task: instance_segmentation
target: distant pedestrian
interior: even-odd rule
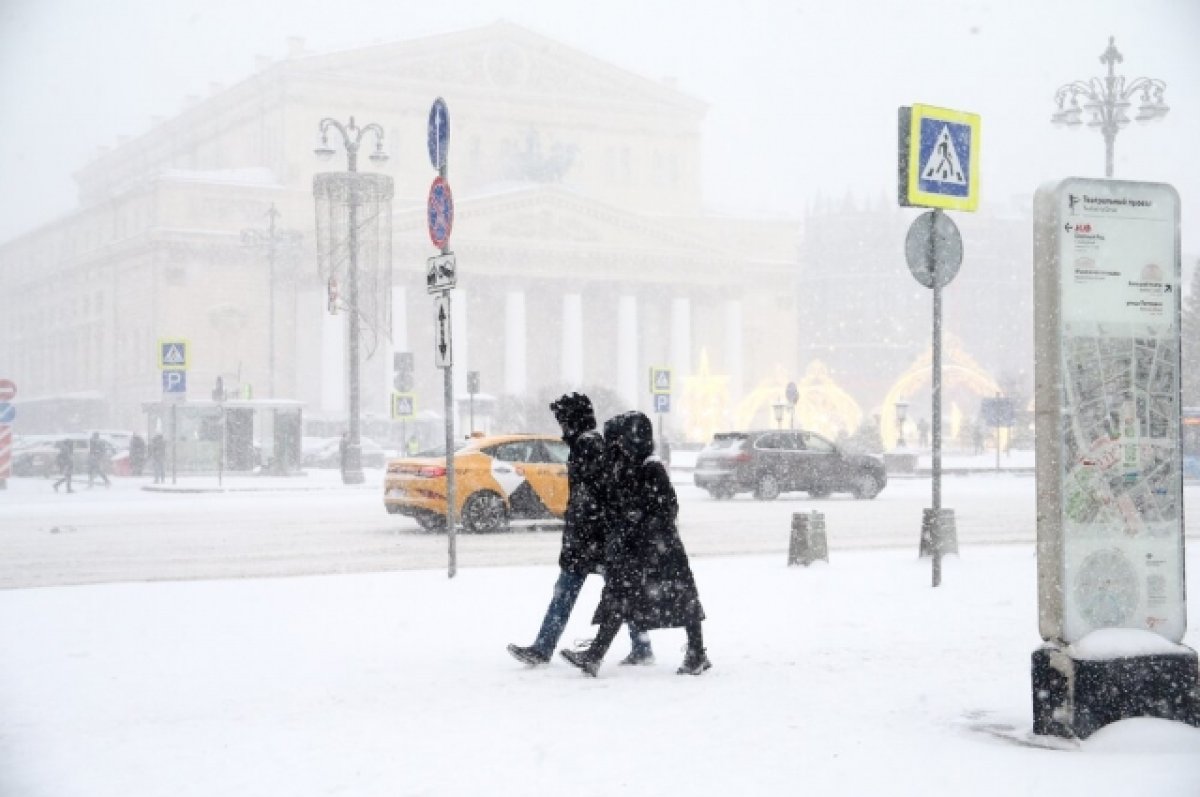
[[[623,621],[642,631],[684,626],[687,636],[687,651],[677,674],[698,675],[712,667],[703,644],[702,623],[705,617],[688,557],[677,530],[678,499],[662,462],[652,456],[654,446],[653,427],[647,415],[633,410],[605,422],[610,497],[606,502],[609,520],[605,550],[605,585],[592,622],[600,627],[590,646],[582,651],[563,649],[561,655],[584,673],[595,677],[605,654]]]
[[[349,436],[348,432],[344,432],[339,441],[339,467],[344,482],[347,469],[347,461],[349,446]]]
[[[61,476],[54,484],[53,488],[57,492],[60,486],[65,483],[66,487],[66,492],[70,493],[74,492],[72,485],[73,465],[73,442],[69,439],[64,439],[57,444],[58,452],[56,456],[56,465]]]
[[[539,632],[533,644],[527,647],[510,644],[506,649],[519,661],[534,667],[548,662],[564,630],[587,576],[598,571],[604,559],[606,513],[602,502],[606,499],[605,472],[605,440],[595,429],[596,423],[591,401],[586,395],[575,393],[558,398],[549,406],[562,430],[562,438],[570,450],[567,466],[568,496],[559,560],[560,572]],[[634,665],[654,664],[654,657],[648,636],[630,627],[631,652],[621,664]]]
[[[146,441],[139,434],[135,434],[130,438],[129,453],[131,475],[139,477],[142,476],[146,459]]]
[[[972,433],[974,449],[974,454],[981,454],[984,450],[984,426],[982,420],[977,420],[973,425]]]
[[[93,487],[95,477],[99,476],[107,488],[112,486],[105,471],[105,467],[108,456],[108,444],[100,438],[98,432],[93,432],[88,442],[88,489]]]
[[[165,458],[166,454],[164,437],[160,433],[154,435],[149,444],[149,455],[153,471],[155,484],[165,483]]]

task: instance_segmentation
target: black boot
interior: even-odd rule
[[[694,648],[688,647],[684,661],[678,669],[677,674],[699,675],[713,666],[707,656],[704,648]]]
[[[519,661],[530,666],[538,666],[548,663],[550,656],[532,647],[523,647],[512,644],[507,645],[508,652]]]
[[[592,677],[597,677],[601,662],[601,660],[593,655],[590,648],[582,651],[567,649],[562,649],[560,652],[561,656],[574,666],[580,669],[583,673]]]

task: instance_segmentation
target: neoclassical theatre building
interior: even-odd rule
[[[667,423],[675,437],[701,439],[715,426],[772,424],[770,404],[798,367],[796,288],[798,221],[718,217],[702,207],[701,129],[707,106],[669,84],[630,72],[517,26],[501,22],[484,28],[327,54],[310,54],[295,40],[286,59],[261,63],[249,78],[191,100],[182,112],[104,150],[77,172],[79,206],[70,213],[0,247],[0,372],[16,380],[24,400],[85,395],[104,403],[107,425],[144,429],[143,404],[162,397],[157,345],[162,338],[188,341],[188,398],[206,399],[217,377],[255,398],[299,399],[308,417],[339,421],[347,409],[346,316],[326,313],[326,285],[317,279],[313,174],[346,168],[342,151],[328,164],[313,156],[320,120],[380,124],[389,160],[380,167],[361,157],[359,168],[393,177],[391,294],[377,299],[390,308],[390,328],[364,342],[362,404],[365,415],[387,417],[393,350],[414,352],[418,410],[441,412],[444,385],[433,355],[433,303],[425,288],[425,260],[436,253],[426,229],[426,199],[434,172],[427,153],[426,127],[431,102],[440,95],[448,103],[451,126],[447,175],[456,199],[451,247],[459,264],[452,319],[456,395],[465,400],[467,371],[479,371],[481,392],[491,397],[530,396],[548,388],[607,386],[632,407],[654,411],[647,375],[651,365],[672,368],[673,392]]]

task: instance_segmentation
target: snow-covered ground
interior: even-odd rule
[[[319,473],[300,490],[151,495],[127,480],[71,496],[55,495],[44,480],[13,480],[0,502],[0,751],[0,795],[520,795],[838,794],[853,795],[1200,795],[1200,729],[1152,719],[1124,720],[1077,744],[1031,738],[1030,655],[1039,642],[1036,625],[1033,478],[1000,473],[946,478],[943,503],[956,509],[961,556],[947,558],[943,586],[930,588],[930,564],[915,557],[921,509],[929,504],[928,479],[895,479],[876,501],[809,500],[802,494],[771,502],[711,500],[680,478],[681,522],[709,617],[704,630],[715,669],[698,678],[675,675],[684,637],[680,631],[654,632],[658,665],[633,670],[615,665],[628,645],[619,638],[598,680],[586,679],[559,659],[543,669],[525,669],[504,653],[506,642],[530,643],[556,576],[557,532],[524,528],[495,536],[459,535],[459,574],[446,578],[446,539],[382,512],[377,484],[347,490]],[[791,512],[826,513],[831,562],[801,569],[785,566]],[[590,579],[563,642],[587,637],[600,584]],[[1194,507],[1200,488],[1189,486],[1185,496]],[[1195,649],[1200,638],[1194,629],[1183,641]],[[1192,551],[1200,526],[1188,523]]]

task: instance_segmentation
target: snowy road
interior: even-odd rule
[[[347,489],[337,484],[334,473],[316,471],[299,490],[213,493],[148,493],[132,480],[115,480],[113,489],[81,490],[70,496],[54,493],[46,480],[15,479],[0,499],[4,554],[0,559],[0,588],[9,588],[132,581],[304,575],[446,568],[446,536],[424,532],[411,520],[383,512],[377,472],[370,474],[368,486]],[[931,503],[929,479],[894,479],[875,501],[857,501],[845,496],[813,501],[801,492],[768,503],[745,497],[719,502],[686,483],[679,484],[681,532],[692,556],[767,553],[786,554],[792,512],[824,511],[831,549],[917,546],[922,509]],[[1034,478],[1003,473],[945,477],[942,504],[956,511],[960,544],[1032,541],[1035,537]],[[553,564],[557,559],[559,539],[558,528],[522,526],[501,535],[458,534],[459,567]],[[1194,507],[1200,498],[1200,487],[1188,486],[1184,493]],[[1193,517],[1188,524],[1189,536],[1200,535],[1200,524]],[[254,480],[227,480],[227,485],[255,486]],[[198,479],[180,484],[209,484]]]

